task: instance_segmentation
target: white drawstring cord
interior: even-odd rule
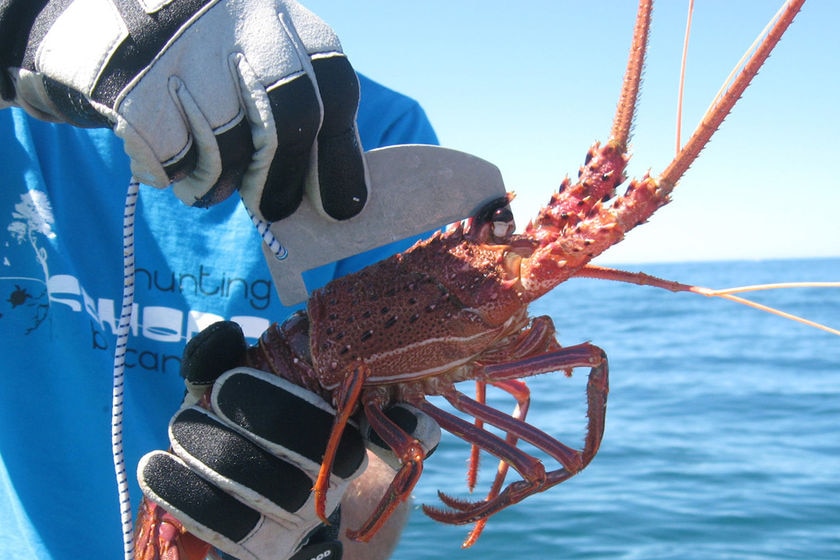
[[[284,260],[288,255],[288,251],[274,236],[270,230],[271,223],[262,220],[258,217],[245,205],[243,200],[243,204],[258,232],[271,252],[277,260]]]
[[[132,177],[127,191],[124,211],[123,232],[123,294],[121,312],[117,330],[113,372],[112,417],[112,451],[117,485],[118,489],[125,560],[132,560],[134,555],[133,511],[131,507],[123,445],[123,419],[125,364],[126,349],[130,330],[135,291],[134,230],[135,213],[140,183]],[[261,220],[248,210],[250,217],[264,241],[278,260],[284,259],[288,252],[276,239],[270,231],[270,224]]]
[[[119,499],[125,560],[132,560],[134,553],[133,514],[130,499],[123,445],[123,414],[125,367],[125,359],[134,300],[135,283],[134,240],[134,222],[139,186],[139,182],[132,177],[126,195],[123,225],[123,294],[121,311],[117,331],[113,371],[112,416],[112,429],[111,433],[112,449]]]

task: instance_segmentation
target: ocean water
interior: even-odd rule
[[[588,340],[604,349],[610,358],[610,388],[605,435],[599,452],[589,467],[572,479],[494,515],[476,545],[464,551],[459,548],[470,527],[437,524],[422,513],[418,504],[439,505],[437,489],[466,498],[465,472],[468,449],[465,443],[446,433],[439,449],[425,464],[425,471],[414,493],[414,510],[394,558],[405,560],[440,558],[495,560],[519,558],[688,559],[840,559],[840,338],[727,301],[603,281],[571,280],[532,306],[532,314],[550,314],[557,326],[559,339],[565,346]],[[840,280],[840,259],[646,265],[633,268],[678,281],[718,288],[767,282]],[[585,370],[576,370],[572,379],[556,373],[531,378],[532,401],[529,422],[570,445],[580,447],[585,427]],[[840,289],[799,289],[756,293],[751,298],[840,328]],[[477,496],[488,488],[496,463],[485,456]],[[509,412],[514,406],[509,396],[492,393],[487,400],[496,407]]]

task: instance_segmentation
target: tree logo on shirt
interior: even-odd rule
[[[5,300],[8,309],[28,312],[30,325],[25,332],[28,334],[37,329],[47,316],[49,308],[49,291],[48,286],[49,272],[47,251],[43,244],[45,239],[52,239],[56,237],[52,229],[54,218],[51,205],[45,193],[34,189],[21,195],[21,201],[15,205],[12,215],[13,219],[7,229],[15,241],[20,245],[28,244],[32,249],[43,273],[43,278],[15,277],[2,279],[14,281]],[[7,266],[12,263],[4,262]]]

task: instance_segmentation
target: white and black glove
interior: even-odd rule
[[[172,452],[155,451],[144,456],[138,467],[138,478],[144,494],[179,520],[187,530],[226,553],[243,560],[312,559],[329,549],[331,560],[340,560],[338,505],[349,481],[362,473],[366,465],[365,439],[379,439],[367,430],[364,435],[349,425],[342,436],[327,494],[327,514],[332,513],[330,526],[323,526],[314,511],[312,488],[333,424],[335,411],[320,397],[271,374],[238,366],[247,347],[237,323],[219,322],[207,328],[189,342],[181,366],[193,401],[212,385],[209,411],[194,405],[182,408],[169,423]],[[439,428],[430,418],[415,409],[398,405],[387,412],[392,419],[423,442],[424,447],[433,450],[440,438]],[[370,446],[388,461],[391,450]]]
[[[269,560],[313,557],[330,549],[330,558],[340,559],[337,509],[348,483],[364,471],[367,461],[364,444],[359,433],[351,427],[345,430],[331,478],[326,511],[332,514],[330,527],[324,527],[315,513],[312,486],[320,467],[320,458],[332,427],[334,414],[329,405],[317,396],[271,374],[245,368],[228,371],[213,386],[211,411],[195,406],[182,409],[171,420],[168,430],[173,453],[156,451],[143,456],[138,467],[138,479],[144,494],[180,521],[192,534],[240,560]]]
[[[352,217],[362,209],[367,199],[366,173],[355,120],[359,97],[358,80],[331,27],[293,0],[49,0],[2,0],[0,6],[0,106],[19,105],[36,117],[86,127],[111,127],[123,141],[136,179],[161,188],[173,183],[175,192],[188,205],[208,206],[222,200],[238,189],[249,208],[266,221],[275,221],[294,213],[306,191],[317,207],[336,220]]]

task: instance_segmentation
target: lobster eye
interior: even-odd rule
[[[510,207],[508,197],[501,197],[485,205],[474,217],[473,221],[478,231],[481,231],[483,236],[487,237],[486,241],[497,243],[503,243],[508,242],[515,229],[515,223],[513,214]]]
[[[492,223],[492,235],[499,240],[504,240],[509,238],[513,233],[515,229],[515,223],[512,211],[508,205],[499,209],[494,213]]]

